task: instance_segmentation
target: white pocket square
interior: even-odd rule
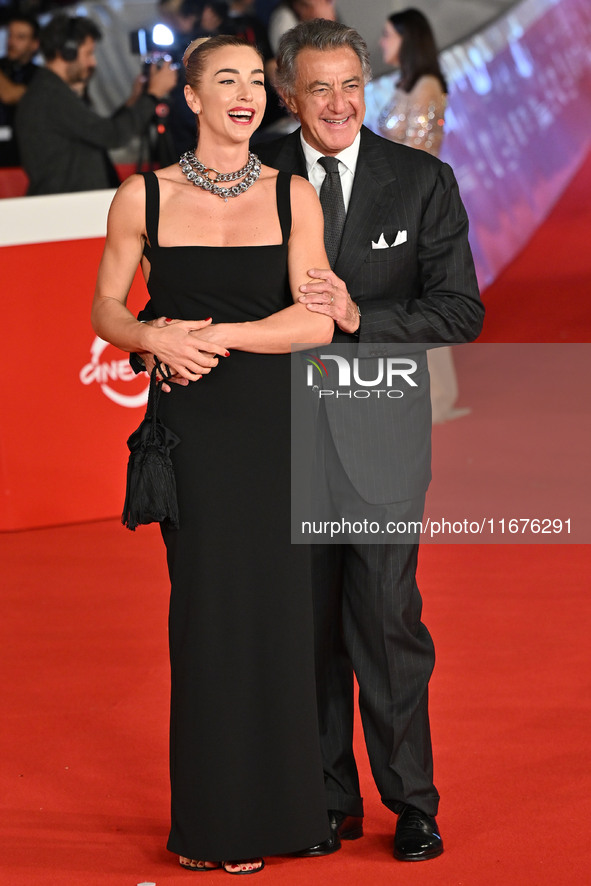
[[[398,232],[395,240],[390,247],[385,238],[382,232],[377,242],[372,241],[372,249],[380,249],[391,248],[402,244],[407,242],[407,230],[398,231]]]
[[[372,249],[380,249],[389,248],[389,246],[385,239],[383,232],[379,238],[377,242],[372,241]]]

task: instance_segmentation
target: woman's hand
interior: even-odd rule
[[[195,321],[174,320],[165,318],[160,318],[145,325],[151,327],[147,337],[148,353],[156,355],[161,362],[169,366],[174,376],[193,381],[210,372],[218,363],[218,356],[228,356],[226,347],[201,336],[199,332],[211,326],[211,317],[205,320]]]
[[[192,337],[198,339],[210,350],[213,348],[221,357],[223,351],[223,356],[229,356],[230,354],[225,343],[227,341],[229,332],[229,324],[219,323],[217,324],[211,323],[208,327],[191,333]]]
[[[190,336],[191,358],[197,370],[193,377],[181,374],[175,366],[162,356],[166,351],[162,348],[157,352],[157,356],[161,363],[165,364],[172,374],[164,378],[159,375],[157,380],[162,382],[162,391],[170,392],[169,382],[185,386],[192,380],[197,380],[217,366],[219,361],[218,356],[230,356],[224,345],[215,342],[211,331],[214,327],[210,318],[204,321],[183,321],[161,317],[147,322],[145,324],[160,330],[183,323],[191,329],[183,334]],[[139,355],[143,360],[146,367],[146,371],[150,374],[155,364],[154,354],[150,352],[140,352]]]

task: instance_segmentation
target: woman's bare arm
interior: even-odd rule
[[[192,380],[211,369],[211,359],[207,357],[207,366],[200,362],[201,352],[224,355],[226,348],[200,339],[197,331],[210,325],[211,319],[195,321],[183,321],[155,326],[140,323],[126,307],[128,294],[137,268],[142,256],[145,239],[145,187],[142,177],[132,176],[119,189],[114,199],[109,213],[105,246],[98,273],[91,318],[94,330],[100,337],[125,351],[152,353],[183,377]]]

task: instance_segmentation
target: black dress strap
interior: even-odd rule
[[[148,258],[152,248],[158,247],[158,229],[160,202],[159,185],[157,177],[153,171],[142,173],[145,181],[146,195],[146,230],[149,243],[145,243],[144,253]]]
[[[282,242],[284,246],[287,242],[291,233],[292,215],[291,211],[290,188],[291,174],[279,171],[277,177],[276,186],[278,215],[280,222],[282,234]]]

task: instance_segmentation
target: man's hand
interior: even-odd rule
[[[300,291],[305,294],[299,297],[299,302],[303,304],[311,311],[324,314],[332,318],[337,325],[343,332],[351,334],[358,330],[360,323],[360,315],[356,304],[350,297],[345,283],[330,270],[310,269],[307,274],[316,281],[300,286]]]

